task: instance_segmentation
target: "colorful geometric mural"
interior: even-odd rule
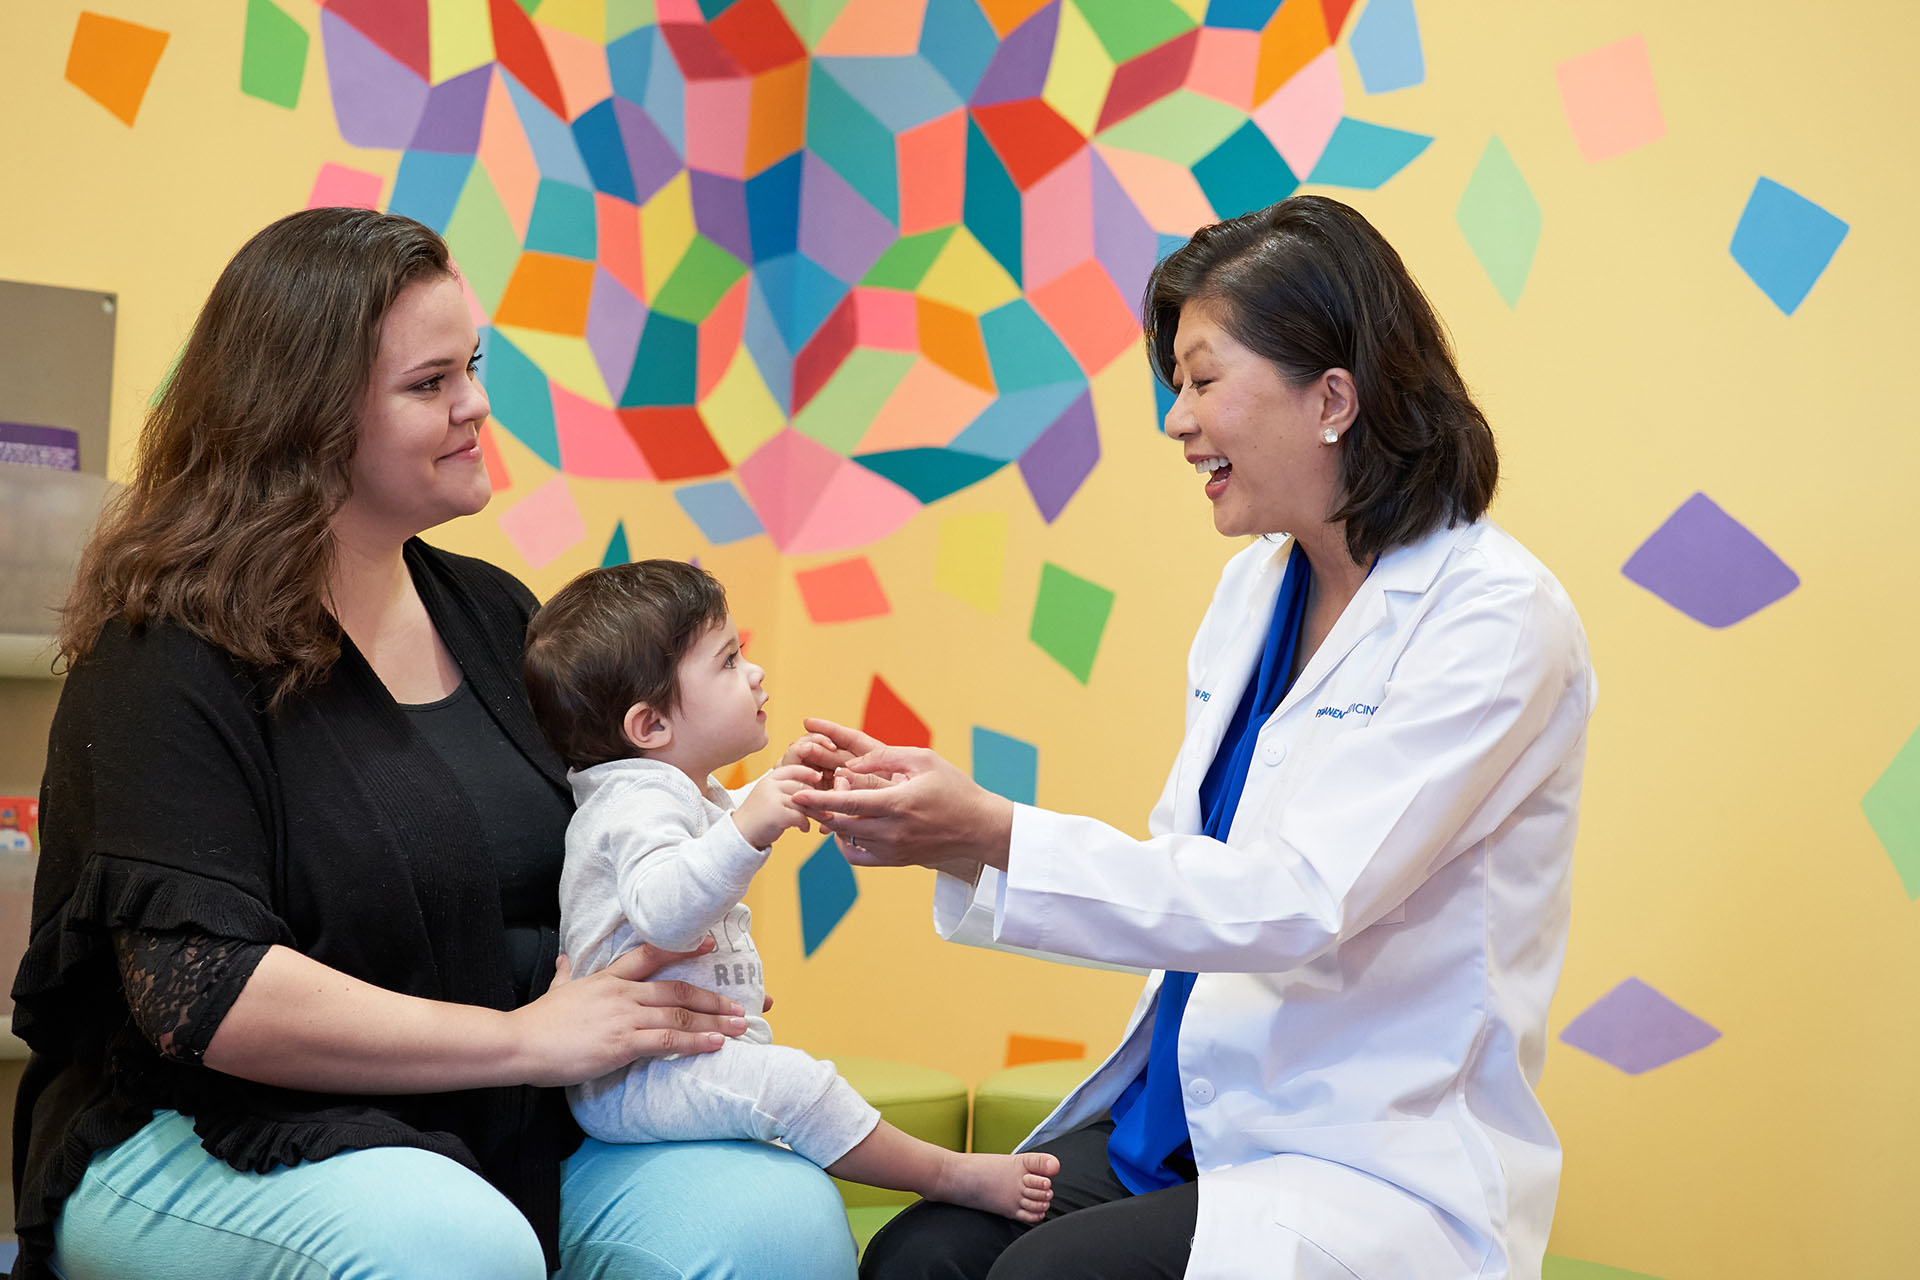
[[[474,293],[496,425],[566,474],[665,482],[716,544],[763,532],[786,554],[853,549],[888,535],[928,504],[1015,465],[1046,522],[1063,511],[1101,456],[1087,379],[1138,348],[1137,299],[1160,252],[1203,222],[1274,202],[1304,181],[1375,188],[1424,150],[1428,137],[1347,120],[1333,49],[1351,2],[1004,0],[661,0],[656,4],[326,0],[320,24],[338,128],[349,143],[403,151],[388,207],[443,230]],[[1376,22],[1394,76],[1420,57],[1409,5],[1403,23]]]

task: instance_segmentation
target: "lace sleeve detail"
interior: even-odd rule
[[[151,931],[119,928],[112,936],[123,986],[135,1024],[163,1056],[197,1064],[202,1060],[212,1037],[271,944],[211,936],[192,930]]]

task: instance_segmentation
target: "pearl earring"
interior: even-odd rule
[[[1331,445],[1338,443],[1340,438],[1339,433],[1335,428],[1326,427],[1320,435],[1324,443]]]

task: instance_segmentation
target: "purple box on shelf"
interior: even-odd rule
[[[0,421],[0,462],[77,472],[80,468],[78,431],[60,428]]]

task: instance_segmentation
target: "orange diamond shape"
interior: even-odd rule
[[[129,126],[133,125],[158,61],[170,37],[168,33],[84,10],[79,15],[64,76]]]

